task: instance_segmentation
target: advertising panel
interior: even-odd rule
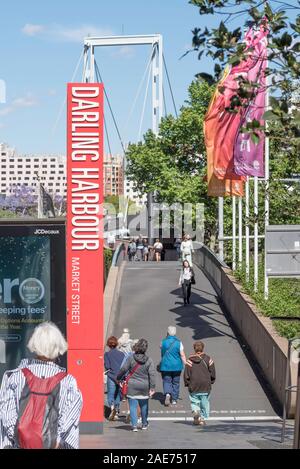
[[[35,327],[42,322],[50,320],[54,321],[65,334],[65,318],[66,314],[65,293],[65,258],[64,254],[65,244],[65,229],[64,224],[52,226],[37,224],[23,222],[22,224],[14,223],[0,226],[0,379],[6,370],[16,368],[22,359],[31,356],[27,346],[28,341]]]

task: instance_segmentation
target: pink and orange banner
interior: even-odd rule
[[[266,107],[266,101],[267,87],[265,71],[267,63],[267,31],[265,27],[261,27],[259,32],[249,31],[251,46],[253,49],[252,57],[253,65],[249,70],[248,75],[248,80],[259,85],[254,90],[254,98],[249,104],[241,120],[241,127],[245,127],[248,121],[257,120],[263,127],[264,123],[263,117]],[[257,131],[260,139],[258,143],[254,143],[249,133],[244,133],[238,132],[235,143],[234,150],[234,173],[243,176],[251,176],[264,177],[264,145],[265,141],[263,132]]]
[[[259,31],[249,30],[245,37],[248,53],[247,58],[238,65],[233,67],[227,66],[209,106],[204,123],[204,131],[207,153],[208,195],[213,196],[242,196],[245,176],[249,175],[262,176],[264,171],[263,158],[264,140],[262,134],[259,144],[252,142],[250,135],[240,133],[241,127],[246,125],[247,120],[257,119],[263,125],[262,117],[265,109],[266,80],[265,76],[267,45],[267,31],[265,23]],[[254,97],[246,109],[241,107],[236,113],[230,113],[225,109],[231,105],[231,99],[236,93],[239,85],[238,81],[239,76],[253,83],[259,83],[259,87],[254,87],[253,93]]]
[[[212,98],[204,123],[204,132],[207,155],[207,168],[208,190],[208,196],[218,196],[222,197],[227,196],[243,196],[243,182],[241,177],[237,176],[233,179],[224,178],[222,179],[218,178],[215,172],[215,159],[219,145],[219,136],[222,136],[223,132],[223,125],[222,116],[226,112],[223,108],[224,98],[220,90],[230,71],[229,67],[227,67],[221,80]],[[229,138],[227,143],[232,145],[231,151],[233,151],[233,144]]]

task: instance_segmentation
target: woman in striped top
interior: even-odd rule
[[[55,360],[67,351],[67,344],[63,336],[57,327],[52,323],[46,322],[37,326],[28,344],[29,350],[37,356],[33,359],[26,359],[22,360],[18,368],[14,370],[6,372],[3,378],[0,393],[0,448],[14,448],[19,447],[15,438],[15,432],[19,411],[19,405],[22,392],[26,382],[22,369],[27,368],[37,377],[46,379],[66,371],[56,364]],[[60,383],[58,414],[58,421],[57,448],[68,449],[77,449],[79,446],[79,422],[82,406],[82,396],[80,391],[78,390],[75,378],[71,375],[67,374]]]

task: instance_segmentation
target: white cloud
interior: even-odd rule
[[[109,28],[103,28],[88,24],[84,24],[74,28],[68,27],[58,24],[44,25],[40,25],[26,24],[22,29],[23,33],[30,36],[37,36],[55,41],[62,42],[82,43],[84,38],[89,36],[93,37],[94,36],[110,36],[115,33]]]
[[[29,36],[35,36],[39,34],[44,31],[44,26],[42,25],[33,24],[28,23],[22,28],[22,32],[26,35]]]
[[[31,93],[27,93],[25,96],[14,99],[10,105],[1,109],[0,110],[0,116],[5,116],[14,112],[18,109],[21,108],[28,108],[36,106],[38,103],[36,99]]]
[[[110,36],[114,34],[111,29],[105,28],[100,28],[90,25],[83,25],[77,28],[65,28],[62,26],[57,26],[53,29],[53,33],[55,30],[55,36],[64,40],[68,42],[75,42],[82,43],[84,38],[89,36],[94,37]]]

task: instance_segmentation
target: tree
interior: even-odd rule
[[[300,70],[299,56],[300,52],[300,43],[299,39],[300,27],[300,6],[298,1],[292,0],[285,1],[275,0],[271,1],[239,0],[233,2],[229,0],[190,0],[189,3],[199,8],[199,13],[208,17],[207,25],[212,16],[219,18],[220,22],[216,28],[194,28],[193,33],[193,50],[198,52],[199,59],[205,54],[214,61],[214,76],[203,72],[198,74],[210,84],[216,83],[219,79],[226,63],[237,65],[244,59],[247,53],[242,31],[250,26],[258,27],[263,23],[268,29],[268,61],[267,74],[270,78],[270,108],[265,115],[266,119],[273,122],[279,122],[284,129],[285,138],[295,139],[299,148],[300,128],[300,113],[299,108],[290,106],[293,97],[299,88]],[[253,93],[256,85],[244,79],[240,79],[237,93],[232,99],[232,109],[227,112],[236,112],[239,107],[246,106]],[[247,123],[247,130],[254,133],[257,129],[257,121]],[[278,136],[270,128],[266,133],[274,138]]]
[[[135,188],[141,195],[151,192],[155,192],[157,202],[164,202],[170,205],[177,203],[205,203],[205,232],[207,241],[215,237],[217,228],[217,200],[212,198],[207,199],[206,166],[206,151],[203,132],[203,122],[214,88],[203,81],[194,80],[188,89],[189,99],[181,109],[178,119],[170,115],[162,119],[158,138],[150,130],[145,134],[143,142],[129,145],[127,153],[127,170],[128,178],[134,182]]]
[[[15,184],[11,186],[10,195],[3,198],[0,202],[2,209],[15,214],[15,215],[19,214],[24,215],[30,215],[36,204],[36,199],[35,192],[33,188],[25,185],[15,185]]]

